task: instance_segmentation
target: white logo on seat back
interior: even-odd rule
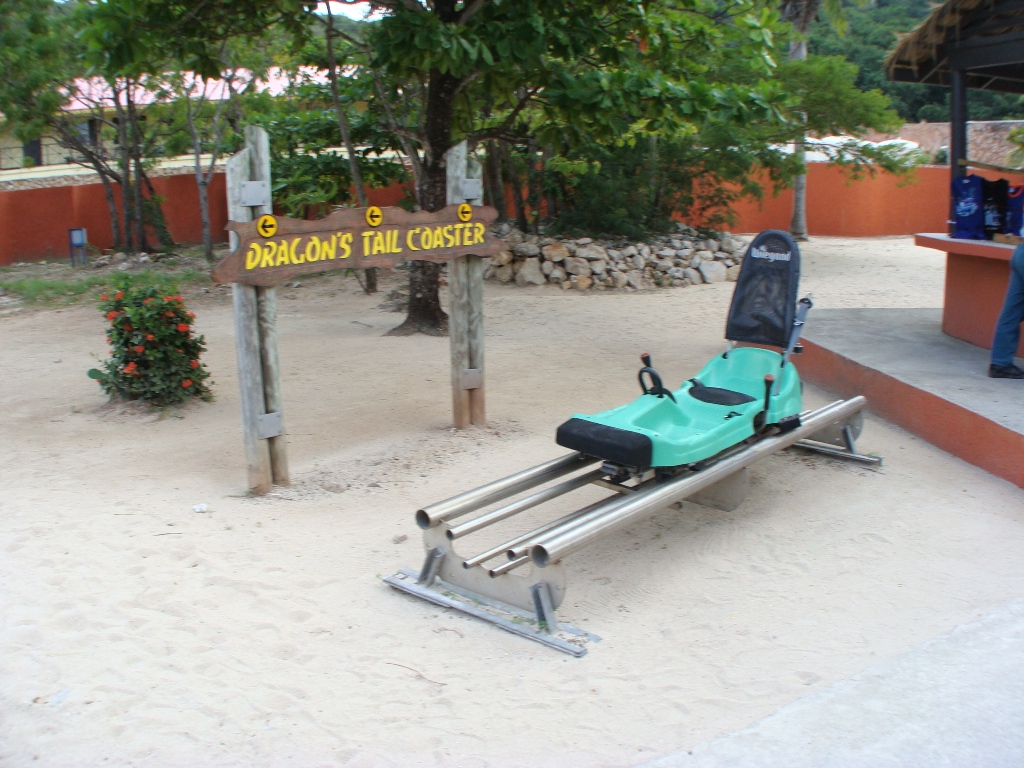
[[[750,250],[750,255],[755,258],[762,259],[766,259],[770,261],[791,261],[791,252],[779,253],[770,252],[758,247],[752,247]]]

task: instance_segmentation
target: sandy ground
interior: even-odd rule
[[[879,473],[793,453],[758,464],[749,500],[731,514],[696,507],[664,512],[571,558],[563,618],[603,636],[583,660],[570,657],[391,591],[378,578],[423,558],[415,508],[565,452],[553,443],[554,427],[574,412],[610,407],[635,396],[637,355],[646,350],[674,386],[718,351],[732,284],[634,294],[563,294],[556,288],[487,287],[488,429],[450,431],[447,339],[382,337],[402,316],[382,311],[345,278],[306,281],[282,292],[280,330],[293,486],[264,499],[246,498],[229,297],[218,290],[190,299],[208,343],[218,400],[162,416],[107,404],[85,371],[104,350],[102,318],[92,307],[19,314],[0,319],[0,754],[0,766],[628,766],[748,725],[787,703],[1024,595],[1024,493],[871,416],[860,446],[887,456]],[[943,256],[898,238],[853,241],[821,238],[805,247],[804,286],[821,306],[936,306],[941,303]],[[809,389],[812,405],[827,396]]]

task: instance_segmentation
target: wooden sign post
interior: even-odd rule
[[[450,262],[448,272],[449,300],[449,330],[451,357],[451,379],[453,399],[453,420],[455,428],[464,428],[471,424],[486,425],[484,362],[483,273],[482,254],[474,253],[459,257]],[[476,178],[467,178],[467,143],[463,141],[450,149],[446,156],[447,186],[447,203],[479,205],[482,197],[481,182]]]
[[[243,430],[249,488],[252,493],[263,494],[270,490],[272,484],[288,485],[289,478],[277,344],[276,319],[276,290],[271,286],[256,287],[243,281],[233,281],[234,320]],[[269,136],[263,128],[248,125],[245,129],[245,148],[227,160],[226,167],[229,218],[240,222],[271,213]],[[232,234],[232,244],[237,250],[237,238]]]
[[[246,128],[246,148],[227,161],[227,174],[232,252],[213,267],[213,282],[233,284],[236,346],[250,492],[265,494],[273,484],[288,484],[288,473],[277,346],[275,286],[300,276],[337,269],[389,267],[408,260],[449,261],[450,325],[454,419],[456,427],[485,423],[483,388],[483,323],[482,258],[500,252],[505,245],[491,234],[488,226],[497,216],[495,208],[470,205],[466,198],[437,212],[410,212],[398,207],[341,209],[320,220],[309,221],[273,216],[269,200],[269,157],[265,131],[258,128]],[[267,182],[265,204],[260,197],[262,186],[244,187],[255,182]],[[463,150],[460,174],[465,172],[465,155]]]

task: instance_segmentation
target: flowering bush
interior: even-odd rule
[[[192,396],[210,400],[211,392],[205,381],[210,375],[198,359],[205,348],[203,337],[192,335],[193,313],[187,312],[180,294],[168,295],[167,290],[153,285],[133,285],[129,277],[124,275],[111,295],[101,295],[99,307],[110,325],[106,337],[111,347],[111,355],[101,370],[93,369],[88,372],[108,395],[143,401],[160,406],[183,402]]]

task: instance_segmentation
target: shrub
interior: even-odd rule
[[[111,357],[104,362],[102,370],[93,369],[88,372],[111,397],[118,396],[130,400],[142,400],[152,405],[161,406],[181,403],[192,397],[211,399],[211,392],[206,383],[209,373],[198,360],[205,349],[203,337],[192,335],[193,314],[187,311],[180,295],[159,286],[133,284],[128,275],[116,281],[112,295],[103,294],[100,298],[99,308],[110,325],[106,337],[111,347]]]

